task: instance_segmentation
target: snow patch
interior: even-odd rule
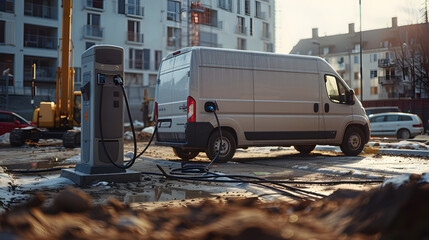
[[[133,126],[136,127],[144,127],[144,123],[137,120],[134,120],[133,122]],[[131,125],[129,122],[128,123],[124,123],[124,127],[130,127]]]
[[[418,183],[429,183],[429,173],[426,173],[422,174],[422,175]]]
[[[8,144],[10,143],[9,140],[10,133],[6,133],[0,136],[0,143],[3,144]]]
[[[134,155],[134,153],[132,152],[128,152],[124,154],[124,157],[131,159],[133,159]]]
[[[305,170],[310,168],[307,166],[302,166],[296,165],[291,168],[298,169],[304,169]]]
[[[391,184],[395,187],[397,188],[398,187],[405,183],[409,182],[409,180],[410,174],[405,174],[407,175],[402,175],[391,178],[390,178],[386,180],[382,183],[381,187],[383,187],[389,184]]]
[[[79,163],[81,160],[81,155],[79,154],[77,155],[76,155],[72,157],[65,160],[63,161],[66,163]]]
[[[141,132],[145,132],[148,133],[153,134],[154,132],[155,127],[153,126],[149,127],[147,127],[141,130]]]

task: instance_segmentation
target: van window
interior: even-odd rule
[[[389,115],[386,117],[386,121],[389,122],[399,121],[399,116],[397,115]]]
[[[328,96],[332,102],[337,103],[345,103],[346,101],[346,88],[342,83],[340,80],[333,76],[327,75],[325,77],[325,83]]]
[[[412,121],[412,118],[409,116],[399,116],[399,121]]]
[[[385,117],[384,115],[382,116],[373,117],[369,119],[371,123],[374,122],[383,122]]]

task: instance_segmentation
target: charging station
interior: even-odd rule
[[[121,182],[132,182],[141,181],[141,173],[116,167],[123,164],[124,160],[124,153],[123,149],[124,141],[124,94],[119,84],[123,84],[124,68],[124,61],[123,48],[109,45],[98,45],[90,48],[82,54],[82,85],[81,89],[82,95],[81,136],[81,162],[77,164],[75,170],[67,169],[62,170],[61,176],[68,178],[79,185],[87,185],[96,181]]]

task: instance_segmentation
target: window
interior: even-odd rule
[[[139,43],[143,42],[143,37],[140,33],[140,22],[136,21],[128,20],[128,25],[127,40],[133,42],[139,42]]]
[[[4,12],[13,13],[14,13],[14,0],[0,0],[0,11]]]
[[[237,49],[244,50],[246,50],[246,39],[241,38],[237,38]]]
[[[324,47],[323,50],[323,54],[326,55],[329,53],[329,47]]]
[[[373,117],[369,119],[371,123],[376,122],[384,122],[385,117],[384,115],[382,116]]]
[[[162,60],[162,51],[158,50],[155,50],[155,70],[158,70]]]
[[[180,2],[172,1],[173,0],[168,0],[167,13],[167,20],[178,22],[180,22],[181,18],[181,6]]]
[[[218,7],[228,11],[232,11],[232,0],[218,0]]]
[[[244,5],[245,9],[245,15],[250,15],[250,0],[245,0],[245,7]]]
[[[406,116],[402,115],[400,116],[399,117],[399,121],[412,121],[412,118],[410,116]]]
[[[262,7],[261,2],[257,1],[255,1],[255,17],[265,19],[266,15],[265,17],[265,12],[262,11]]]
[[[241,14],[241,0],[237,0],[237,14]]]
[[[5,21],[0,21],[0,44],[5,44]]]
[[[371,88],[371,95],[377,95],[378,93],[378,87],[376,86],[372,87]]]
[[[125,0],[118,0],[118,13],[121,14],[125,14]]]
[[[333,76],[327,75],[325,77],[325,81],[326,89],[328,96],[332,102],[337,103],[346,103],[346,88],[342,83],[340,80]]]
[[[399,121],[399,116],[397,115],[387,115],[386,117],[386,121],[388,122],[392,122]]]
[[[360,52],[360,44],[355,44],[353,52]]]
[[[254,19],[250,18],[250,35],[253,36],[253,20]]]
[[[92,8],[104,9],[103,8],[103,0],[86,0],[86,6]]]
[[[269,25],[268,23],[264,22],[262,22],[262,37],[268,39],[270,38]]]
[[[129,51],[129,68],[134,69],[143,69],[143,50],[139,49],[134,49],[130,48]]]
[[[359,63],[359,56],[354,56],[354,63],[357,64]]]
[[[102,29],[100,26],[101,19],[100,21],[101,15],[97,14],[89,13],[88,12],[87,17],[86,36],[93,37],[102,37],[103,35]]]
[[[245,23],[245,18],[243,17],[237,16],[237,30],[236,28],[237,33],[244,34],[246,34],[247,30],[246,32]]]
[[[91,47],[95,45],[95,43],[93,42],[86,42],[85,45],[85,49],[89,49]]]
[[[337,63],[339,64],[343,64],[344,62],[344,58],[342,57],[337,57]]]
[[[377,62],[377,57],[378,59],[377,54],[371,54],[370,57],[370,62]]]
[[[208,32],[204,31],[200,31],[199,40],[199,45],[202,46],[213,47],[217,47],[218,45],[218,37],[216,33]]]
[[[376,78],[377,76],[377,70],[370,70],[370,78]]]
[[[143,49],[143,69],[148,70],[150,69],[150,49]]]
[[[167,29],[167,45],[168,47],[172,47],[175,49],[177,49],[181,47],[181,32],[179,28],[169,27]]]
[[[101,15],[97,14],[89,13],[87,15],[87,23],[88,25],[97,26],[99,27],[100,25],[100,21]]]
[[[354,72],[354,78],[355,80],[359,80],[360,78],[360,73],[358,72]]]
[[[218,22],[218,16],[217,11],[212,9],[203,7],[203,12],[193,12],[192,15],[192,23],[199,24],[222,28],[222,22]],[[201,7],[195,3],[192,3],[191,9],[201,9]]]

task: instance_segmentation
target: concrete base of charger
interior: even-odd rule
[[[130,170],[126,170],[126,172],[114,173],[93,174],[89,174],[78,171],[74,169],[63,169],[61,172],[61,177],[67,178],[75,183],[80,186],[86,186],[91,184],[95,182],[102,181],[119,183],[136,182],[141,182],[141,173],[136,171]]]

